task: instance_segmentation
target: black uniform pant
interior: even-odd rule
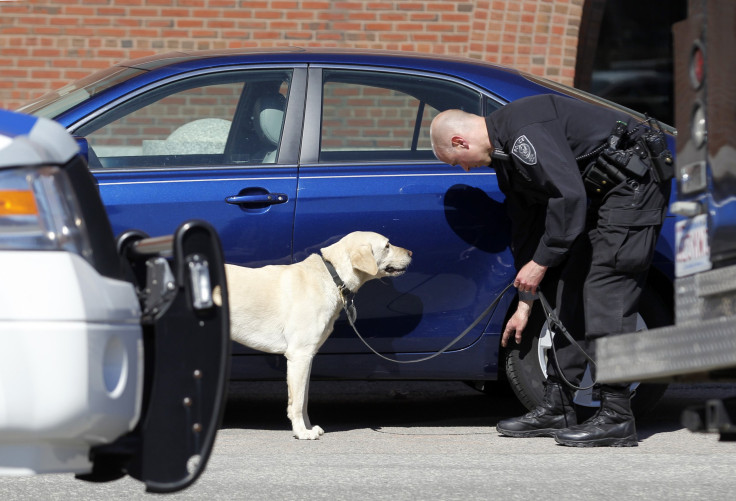
[[[656,183],[647,175],[640,181],[629,180],[617,186],[601,202],[591,204],[587,232],[577,238],[564,264],[552,270],[543,291],[567,329],[594,358],[592,341],[603,336],[635,331],[639,304],[669,199],[671,183]],[[586,357],[561,334],[554,337],[557,362],[566,379],[576,385],[580,385],[587,363]],[[548,375],[553,379],[560,380],[552,357],[548,357]]]

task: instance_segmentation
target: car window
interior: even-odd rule
[[[90,151],[90,167],[95,168],[132,168],[191,167],[219,165],[276,163],[284,120],[291,73],[283,71],[222,72],[189,78],[149,89],[79,129],[75,134],[86,137]]]
[[[479,92],[454,82],[429,77],[388,72],[374,72],[343,70],[325,70],[323,74],[323,96],[320,153],[319,162],[433,160],[429,131],[431,120],[443,109],[456,108],[477,114],[481,114],[481,96]]]
[[[483,115],[486,116],[495,111],[499,109],[503,106],[503,103],[496,98],[493,98],[487,95],[484,99],[484,104],[485,106],[484,110]]]

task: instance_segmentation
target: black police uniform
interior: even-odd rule
[[[632,122],[632,117],[615,110],[555,95],[540,95],[517,100],[494,112],[485,119],[492,146],[509,154],[510,161],[492,160],[500,187],[506,196],[507,209],[512,222],[512,250],[518,270],[530,260],[549,268],[540,287],[570,333],[579,340],[588,341],[609,334],[635,331],[638,306],[669,198],[670,182],[654,182],[650,172],[639,178],[628,177],[601,199],[589,198],[583,182],[583,167],[577,159],[600,148],[609,137],[616,121]],[[587,363],[581,353],[562,336],[554,336],[557,358],[566,379],[579,386]],[[559,380],[551,362],[547,367],[550,378]]]

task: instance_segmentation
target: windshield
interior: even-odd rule
[[[57,117],[90,97],[144,72],[144,70],[133,68],[117,66],[100,71],[65,86],[58,90],[46,94],[34,101],[21,107],[17,111],[52,119]]]

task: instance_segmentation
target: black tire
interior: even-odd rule
[[[541,306],[537,300],[521,343],[508,348],[505,353],[505,363],[506,377],[515,395],[526,408],[531,410],[541,403],[543,396],[543,383],[545,375],[540,366],[538,354],[539,335],[547,328]],[[640,307],[640,314],[648,329],[672,324],[673,318],[672,310],[654,288],[648,285],[643,294]],[[632,399],[632,409],[636,417],[642,417],[655,406],[667,389],[667,384],[645,383],[635,385],[635,393]],[[588,418],[599,404],[596,400],[591,401],[590,396],[582,399],[579,394],[576,398],[576,406],[579,418]]]

